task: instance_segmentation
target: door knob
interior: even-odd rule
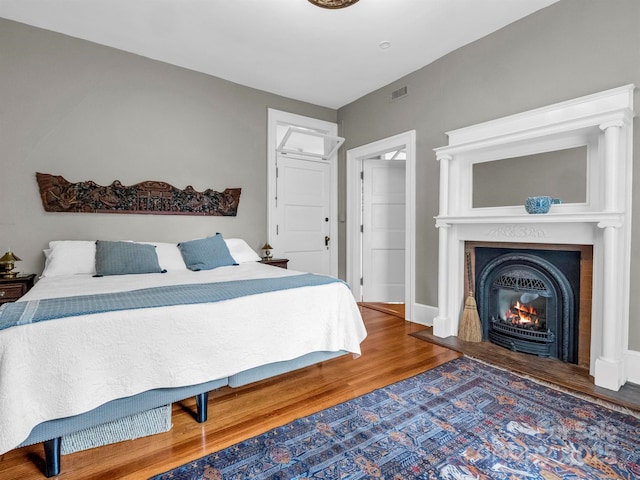
[[[325,246],[328,246],[329,244],[330,238],[329,236],[325,236],[324,241],[325,239]]]

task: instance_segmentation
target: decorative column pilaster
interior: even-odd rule
[[[618,176],[620,160],[619,152],[620,148],[620,130],[624,126],[623,122],[618,120],[601,124],[599,128],[604,132],[605,138],[605,176],[604,183],[605,201],[604,210],[607,212],[616,211],[619,207],[617,199],[619,182],[618,181]]]
[[[449,216],[449,187],[450,163],[453,158],[451,155],[445,154],[440,154],[436,157],[439,162],[440,166],[439,200],[439,216]]]
[[[451,228],[451,224],[436,222],[436,226],[439,230],[439,248],[438,281],[438,316],[434,319],[433,334],[438,337],[445,338],[454,334],[452,331],[452,312],[448,312],[449,298],[448,286],[450,281],[449,276],[452,273],[449,264],[449,237]]]
[[[623,225],[620,221],[599,222],[598,227],[603,229],[603,283],[602,310],[601,314],[603,319],[602,330],[601,352],[595,363],[595,385],[617,391],[625,381],[624,376],[623,348],[621,330],[619,326],[619,289],[622,284],[618,277],[620,273],[617,268],[619,264],[620,246],[620,230]],[[613,213],[619,209],[618,200],[619,148],[620,130],[623,126],[622,121],[612,121],[600,125],[600,129],[605,133],[605,148],[604,211]]]
[[[435,336],[444,338],[455,334],[452,330],[452,317],[453,313],[449,311],[449,292],[450,276],[452,273],[449,263],[450,236],[451,224],[444,222],[437,221],[435,226],[439,229],[438,282],[438,316],[434,319],[433,332]],[[440,165],[439,217],[445,217],[449,215],[449,187],[450,163],[453,157],[447,154],[436,155]]]

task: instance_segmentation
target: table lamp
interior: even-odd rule
[[[11,272],[14,268],[16,262],[22,260],[18,257],[9,249],[0,259],[0,278],[11,278],[16,277],[19,272]]]
[[[268,243],[269,242],[265,243],[261,249],[264,250],[264,255],[263,259],[266,260],[270,260],[272,259],[272,255],[271,250],[274,248]]]

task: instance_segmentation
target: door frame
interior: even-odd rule
[[[414,313],[415,291],[415,236],[416,212],[416,131],[413,130],[396,135],[365,145],[348,150],[346,154],[347,171],[346,242],[347,249],[346,276],[355,298],[359,301],[362,297],[362,289],[360,283],[362,268],[362,240],[360,227],[362,220],[362,195],[360,174],[364,159],[377,155],[396,148],[406,147],[405,190],[406,199],[405,216],[405,320],[412,320]]]
[[[277,196],[277,188],[276,184],[278,147],[277,134],[277,125],[285,125],[310,129],[332,136],[337,137],[338,133],[338,124],[300,115],[268,108],[267,147],[267,242],[275,247],[272,250],[274,257],[278,256],[277,227],[275,220],[275,212]],[[330,266],[329,270],[331,275],[337,277],[338,273],[338,182],[337,152],[325,161],[330,165],[331,198],[329,227],[330,231],[329,235],[331,239],[330,258]],[[287,157],[305,159],[304,156],[291,155]],[[308,157],[307,160],[319,161],[317,157]]]

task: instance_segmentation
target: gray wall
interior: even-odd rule
[[[216,78],[66,36],[0,19],[0,192],[0,255],[10,247],[24,260],[16,266],[19,271],[41,273],[43,264],[42,250],[51,239],[114,239],[178,241],[210,235],[218,231],[229,237],[244,237],[256,250],[265,242],[267,233],[266,214],[266,144],[268,107],[335,122],[338,112],[248,88]],[[36,171],[61,175],[70,181],[92,180],[104,186],[117,179],[126,185],[148,180],[165,181],[179,188],[191,185],[197,190],[242,187],[238,217],[211,217],[45,213],[42,206],[35,177]]]
[[[413,129],[417,130],[417,266],[416,299],[418,303],[437,306],[437,248],[438,236],[433,217],[438,213],[439,168],[432,148],[448,145],[447,131],[631,83],[640,84],[640,2],[636,0],[562,0],[557,3],[456,51],[409,75],[340,109],[337,114],[346,140],[345,150]],[[635,195],[633,210],[632,299],[640,288],[640,195]],[[631,306],[630,348],[640,351],[640,304],[634,302]],[[408,96],[393,103],[389,99],[392,91],[403,86],[408,86]],[[640,128],[637,119],[634,129],[634,160],[640,155]],[[640,113],[640,94],[636,92],[635,111]],[[640,168],[635,168],[634,183],[640,184]],[[341,164],[343,176],[346,168],[343,153]],[[346,188],[343,184],[341,191],[343,205]],[[344,230],[340,234],[344,244]]]

